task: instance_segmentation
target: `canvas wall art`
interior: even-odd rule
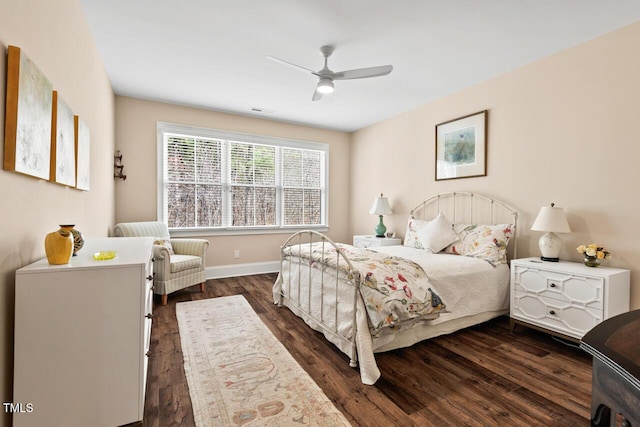
[[[90,134],[89,129],[85,123],[77,116],[74,116],[75,121],[76,155],[76,187],[81,190],[89,191],[90,183]]]
[[[51,138],[52,124],[52,103],[53,89],[52,85],[46,77],[19,47],[8,46],[5,132],[4,169],[21,173],[43,179],[50,179]]]
[[[76,164],[75,141],[75,132],[74,115],[71,109],[57,91],[53,91],[53,115],[52,124],[53,128],[51,140],[52,145],[51,166],[51,181],[68,186],[75,187],[76,183]]]

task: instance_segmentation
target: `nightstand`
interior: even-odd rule
[[[510,318],[512,331],[519,324],[536,329],[574,341],[578,341],[594,326],[611,317],[628,311],[630,302],[630,270],[605,267],[588,267],[581,263],[561,261],[557,262],[544,262],[537,258],[511,260]]]
[[[401,245],[401,238],[377,237],[374,235],[355,235],[353,238],[353,246],[360,248],[379,247],[386,246]]]

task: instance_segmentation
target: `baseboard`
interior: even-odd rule
[[[280,261],[272,261],[270,262],[251,263],[241,264],[224,265],[220,266],[206,267],[206,276],[207,280],[212,279],[217,279],[221,278],[243,276],[257,274],[261,274],[278,272],[280,268]]]

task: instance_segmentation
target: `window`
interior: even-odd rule
[[[190,127],[159,122],[158,127],[159,160],[158,219],[166,222],[171,230],[205,230],[225,232],[241,231],[276,230],[284,228],[323,228],[327,226],[326,204],[328,144],[289,140]]]

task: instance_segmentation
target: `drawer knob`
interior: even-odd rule
[[[551,288],[555,288],[556,286],[556,284],[555,283],[551,283],[550,286]]]
[[[150,319],[154,318],[153,317],[153,314],[149,313],[145,315],[145,318]]]
[[[149,351],[147,351],[145,355],[148,357],[152,356],[151,355],[151,352]]]
[[[153,279],[153,275],[149,275],[147,278],[146,276],[146,280],[152,281]]]
[[[549,314],[554,315],[556,314],[554,310],[550,310],[549,313]]]

